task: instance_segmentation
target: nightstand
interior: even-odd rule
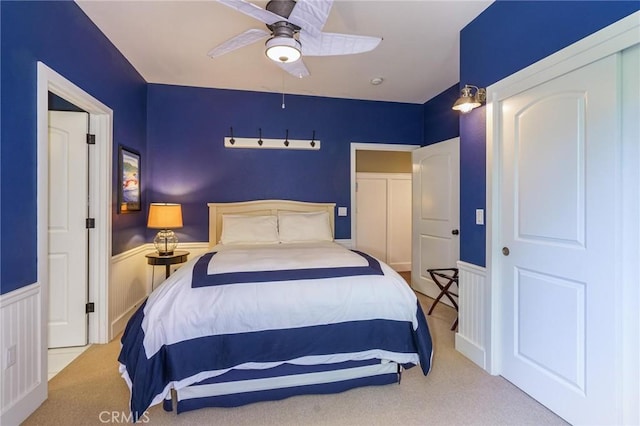
[[[191,254],[187,251],[183,251],[177,250],[170,255],[161,255],[156,252],[148,254],[146,256],[148,264],[153,266],[164,265],[166,278],[169,278],[171,272],[170,267],[171,265],[183,263],[187,261],[188,255]]]

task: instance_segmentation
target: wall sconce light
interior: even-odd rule
[[[183,227],[181,204],[159,203],[152,203],[150,204],[147,228],[160,229],[154,240],[154,246],[160,255],[172,255],[178,243],[178,239],[172,229]]]
[[[467,113],[476,108],[480,106],[486,102],[486,89],[471,85],[465,85],[461,91],[461,95],[456,101],[452,107],[453,110],[461,111],[463,113]],[[475,94],[473,94],[471,90],[475,88]]]

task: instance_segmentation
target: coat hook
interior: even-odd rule
[[[312,139],[310,143],[311,148],[312,147],[315,147],[315,130],[313,130]]]
[[[259,136],[258,145],[261,146],[263,145],[262,134],[261,128],[259,128]]]
[[[233,134],[233,127],[230,127],[230,132],[231,136],[229,141],[232,146],[235,142],[235,140]]]
[[[286,129],[286,138],[284,142],[284,144],[287,148],[289,146],[288,135],[288,129]]]

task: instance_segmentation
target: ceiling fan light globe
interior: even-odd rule
[[[289,63],[297,61],[301,56],[301,45],[297,40],[287,37],[271,37],[266,43],[266,55],[272,60],[279,63]]]

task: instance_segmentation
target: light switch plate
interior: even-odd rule
[[[6,349],[8,350],[7,351],[5,361],[5,367],[3,368],[7,369],[12,366],[16,363],[16,355],[17,349],[16,351],[16,346],[15,344]]]
[[[484,209],[476,209],[476,224],[479,225],[484,225]]]
[[[338,207],[338,216],[344,217],[347,216],[347,207]]]

